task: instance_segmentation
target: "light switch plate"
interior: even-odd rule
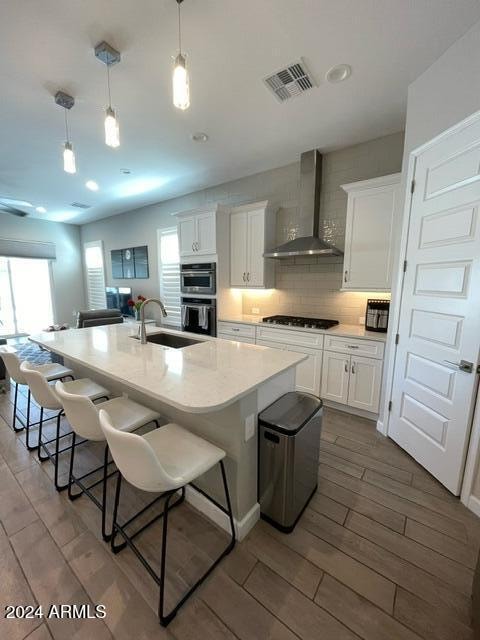
[[[257,315],[260,313],[260,309],[256,307],[252,307],[251,310],[252,314]]]
[[[245,442],[246,442],[252,438],[255,434],[256,419],[256,415],[254,414],[250,414],[245,420]]]

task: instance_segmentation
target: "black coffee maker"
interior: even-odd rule
[[[370,331],[383,332],[387,332],[389,315],[390,304],[390,300],[372,299],[368,299],[367,302],[365,324],[365,329]]]

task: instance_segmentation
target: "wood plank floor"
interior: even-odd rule
[[[166,631],[157,622],[158,588],[129,549],[115,556],[100,539],[100,511],[84,496],[73,503],[53,488],[51,463],[39,463],[36,456],[25,449],[23,433],[15,435],[10,428],[12,405],[8,394],[0,397],[0,591],[1,595],[0,638],[41,640],[54,639],[168,639],[314,640],[466,640],[474,637],[470,626],[472,577],[480,542],[480,522],[396,444],[378,434],[372,422],[332,410],[325,411],[318,490],[293,533],[285,536],[262,521],[220,566],[184,607]],[[187,504],[172,512],[167,593],[172,604],[226,543],[226,535]],[[104,620],[6,620],[3,615],[6,604],[43,605],[46,609],[51,604],[105,604],[107,613]],[[160,525],[154,525],[139,537],[139,546],[157,567],[160,556]],[[79,449],[78,468],[88,470],[101,462],[102,447],[85,445]],[[125,517],[151,498],[127,486],[122,512]],[[25,409],[25,398],[21,395],[20,408]]]

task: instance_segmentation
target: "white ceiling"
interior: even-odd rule
[[[326,151],[400,130],[404,127],[407,86],[480,17],[480,3],[475,0],[187,0],[182,5],[184,48],[188,55],[191,83],[191,108],[185,112],[176,111],[171,102],[171,60],[177,49],[176,0],[2,0],[0,6],[0,195],[24,199],[49,210],[43,215],[28,210],[30,215],[80,224],[294,161],[302,151],[316,146]],[[284,104],[279,104],[261,83],[264,77],[303,56],[319,87]],[[106,98],[105,67],[94,57],[93,48],[103,38],[122,52],[122,62],[111,71],[113,105],[118,111],[121,127],[121,147],[114,150],[103,145],[103,110]],[[71,93],[77,101],[70,114],[71,136],[76,151],[78,172],[73,176],[62,171],[61,146],[64,141],[63,112],[52,99],[59,88]],[[324,82],[325,72],[336,63],[350,63],[354,73],[346,83],[335,85]],[[211,137],[205,145],[191,142],[190,135],[203,130]],[[83,183],[94,178],[102,189],[97,193],[88,192]],[[77,210],[69,205],[76,201],[93,205],[88,211]],[[120,168],[130,168],[132,175],[122,175]]]

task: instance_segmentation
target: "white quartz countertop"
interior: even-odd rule
[[[146,329],[148,334],[163,332],[199,339],[200,343],[179,349],[174,349],[151,343],[143,345],[133,337],[137,334],[138,326],[124,323],[90,328],[68,330],[34,335],[31,340],[75,363],[76,362],[176,408],[191,413],[207,413],[221,409],[241,398],[275,376],[302,362],[307,356],[297,353],[219,339],[147,325]]]
[[[219,317],[219,322],[226,322],[257,325],[270,328],[280,328],[286,330],[299,331],[303,331],[349,337],[381,341],[385,342],[387,337],[386,333],[371,331],[367,331],[363,325],[358,325],[340,324],[325,330],[310,328],[298,327],[286,325],[267,323],[262,322],[262,316],[250,315],[227,316]]]

